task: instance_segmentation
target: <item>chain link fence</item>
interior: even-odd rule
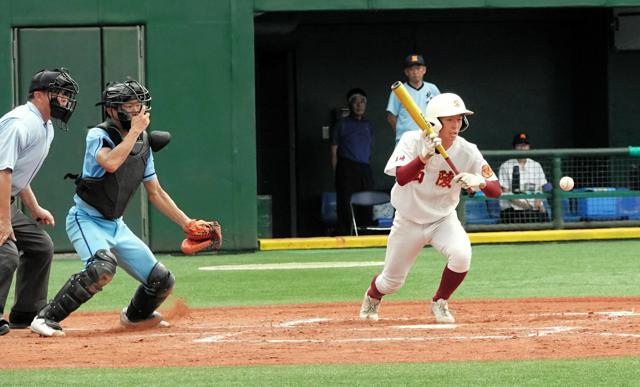
[[[459,216],[468,231],[474,231],[608,227],[633,226],[640,225],[640,156],[640,147],[629,148],[536,150],[484,151],[483,154],[498,177],[504,192],[500,199],[488,199],[481,192],[469,197],[464,193],[458,210]],[[558,183],[562,176],[570,176],[574,182],[573,190],[568,191],[561,190]]]

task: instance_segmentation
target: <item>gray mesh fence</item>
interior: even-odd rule
[[[640,225],[640,165],[639,148],[631,148],[534,150],[528,151],[483,151],[485,157],[498,177],[503,188],[503,195],[499,200],[486,198],[481,192],[470,197],[464,194],[458,212],[467,230],[504,230],[635,226]],[[574,188],[566,192],[560,189],[558,182],[562,176],[570,176],[574,181]]]

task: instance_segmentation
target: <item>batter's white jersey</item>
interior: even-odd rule
[[[454,174],[441,155],[435,154],[426,164],[424,173],[420,173],[417,179],[401,186],[396,182],[391,191],[391,203],[402,217],[419,224],[432,223],[454,212],[459,200],[461,186],[453,181]],[[460,172],[468,172],[482,175],[487,181],[497,180],[497,178],[475,144],[469,142],[458,136],[453,145],[446,151]],[[421,148],[421,131],[412,131],[404,133],[385,167],[385,174],[395,176],[396,168],[407,164],[418,156]]]

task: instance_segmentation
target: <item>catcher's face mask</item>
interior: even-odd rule
[[[103,94],[103,99],[99,104],[105,105],[105,108],[114,108],[116,112],[117,118],[121,124],[123,129],[129,130],[131,126],[131,121],[134,116],[142,112],[151,110],[151,97],[149,91],[137,81],[133,80],[129,80],[121,83],[108,84]]]
[[[118,119],[122,125],[125,130],[130,129],[131,123],[132,118],[137,115],[144,111],[149,110],[146,105],[142,103],[136,99],[118,105],[116,109]]]

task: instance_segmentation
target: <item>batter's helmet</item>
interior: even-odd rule
[[[451,93],[443,93],[432,98],[427,105],[426,110],[426,119],[431,125],[434,131],[437,133],[442,129],[442,123],[438,118],[459,115],[463,115],[463,124],[460,131],[465,131],[469,125],[466,115],[474,115],[474,112],[467,110],[463,101],[457,94]]]

